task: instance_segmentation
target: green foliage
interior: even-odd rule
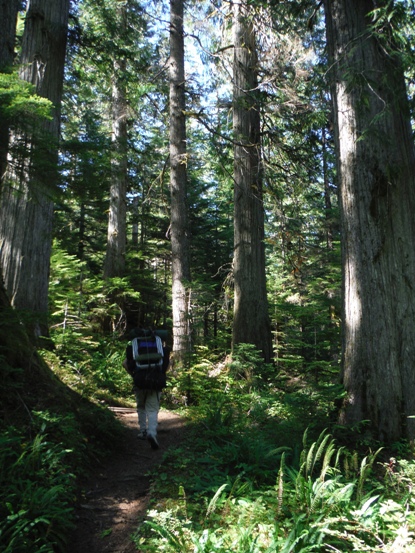
[[[272,364],[268,364],[264,362],[261,352],[256,349],[254,345],[250,344],[239,344],[234,347],[232,354],[232,360],[229,367],[229,373],[232,378],[237,381],[242,380],[246,380],[248,385],[255,381],[258,385],[272,380],[275,376],[275,370]]]
[[[23,123],[27,124],[29,119],[32,122],[38,119],[51,119],[51,115],[52,103],[45,98],[38,96],[35,92],[35,87],[31,84],[19,78],[16,73],[0,73],[0,115],[10,120],[19,121],[19,124]]]
[[[0,426],[0,550],[6,553],[40,552],[49,553],[66,551],[66,541],[74,526],[73,508],[76,497],[76,476],[88,474],[98,459],[119,443],[120,430],[111,413],[98,407],[70,391],[54,376],[38,358],[15,369],[13,355],[5,356],[10,364],[10,371],[7,363],[2,364],[2,373],[6,377],[2,384],[2,418]],[[57,362],[56,353],[47,352],[52,363]]]
[[[342,448],[337,448],[332,438],[324,431],[319,439],[302,451],[303,464],[298,471],[287,466],[283,454],[276,486],[257,487],[247,484],[245,472],[233,480],[233,484],[222,484],[207,494],[203,493],[205,507],[202,511],[200,497],[194,496],[189,489],[184,493],[183,479],[187,464],[182,474],[182,484],[176,485],[181,491],[175,497],[171,492],[163,510],[158,498],[158,508],[149,511],[147,522],[138,530],[135,540],[143,551],[189,552],[202,551],[273,553],[304,553],[310,551],[378,551],[378,547],[386,551],[413,551],[415,543],[411,529],[415,521],[414,497],[397,500],[387,496],[387,490],[382,489],[379,481],[373,483],[364,497],[359,497],[359,487],[367,476],[366,466],[373,467],[376,454],[362,461],[357,479],[347,481],[341,468]],[[187,459],[185,452],[181,451],[182,458]]]
[[[43,353],[62,381],[82,396],[100,402],[125,405],[131,404],[133,399],[131,378],[122,366],[125,353],[126,342],[119,340],[115,333],[108,340],[101,331],[105,325],[122,331],[125,325],[120,304],[137,299],[138,295],[130,286],[127,278],[112,279],[105,282],[101,279],[87,276],[88,270],[85,263],[80,261],[77,256],[66,253],[56,242],[53,251],[51,267],[50,302],[52,311],[51,318],[52,326],[51,337],[55,345],[55,351]]]
[[[52,335],[56,348],[54,352],[44,352],[45,357],[63,382],[69,386],[81,396],[97,402],[113,405],[132,405],[134,398],[132,391],[132,382],[131,378],[122,365],[125,355],[126,342],[108,342],[100,337],[94,336],[91,330],[82,329],[78,330],[70,327],[63,332],[56,332]]]
[[[324,426],[325,421],[316,408],[320,401],[327,406],[325,390],[299,394],[295,402],[286,404],[285,395],[276,390],[285,382],[275,377],[272,389],[261,379],[252,378],[257,353],[243,345],[232,368],[233,360],[225,363],[209,363],[208,359],[194,366],[181,376],[185,381],[191,377],[197,403],[186,410],[191,419],[188,440],[180,448],[167,452],[161,469],[153,474],[153,503],[146,520],[137,530],[134,540],[140,551],[176,553],[212,552],[260,553],[353,552],[386,551],[396,553],[415,551],[415,498],[412,491],[415,480],[414,461],[379,463],[380,449],[362,456],[340,445]],[[311,409],[315,423],[307,429],[311,414],[304,416]],[[303,380],[303,389],[311,385]]]
[[[56,335],[58,340],[64,339],[65,332],[69,329],[80,333],[84,328],[87,334],[93,331],[100,335],[103,328],[109,327],[113,330],[122,331],[126,323],[124,313],[121,306],[134,302],[140,302],[140,294],[136,292],[128,277],[108,279],[104,281],[101,277],[95,276],[88,270],[87,264],[74,255],[68,254],[59,242],[55,241],[51,259],[51,277],[49,291],[51,315],[50,319],[54,329],[61,328],[63,332]]]
[[[72,452],[60,444],[53,444],[47,440],[47,435],[41,432],[35,436],[33,440],[29,440],[11,428],[1,434],[0,461],[1,472],[0,477],[0,549],[5,553],[41,553],[64,552],[69,531],[74,527],[71,515],[75,491],[75,477],[70,471],[67,457]]]

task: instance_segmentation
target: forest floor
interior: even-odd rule
[[[103,464],[98,466],[95,476],[81,484],[85,494],[76,509],[76,525],[67,551],[71,553],[138,553],[131,538],[145,515],[150,499],[150,478],[148,473],[156,468],[161,462],[164,454],[168,448],[178,445],[183,440],[185,433],[185,421],[176,414],[162,409],[159,414],[158,440],[160,445],[159,450],[152,450],[149,443],[137,438],[138,430],[136,409],[122,408],[113,408],[115,414],[124,425],[125,429],[122,447]]]

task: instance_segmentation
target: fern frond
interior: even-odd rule
[[[304,463],[306,458],[307,445],[308,433],[308,429],[307,429],[304,431],[302,444],[302,450],[300,454],[300,465]]]
[[[284,483],[285,456],[284,452],[281,457],[280,466],[277,479],[277,514],[278,516],[281,512],[283,503]]]
[[[331,438],[330,434],[326,434],[327,430],[323,430],[323,431],[320,435],[315,445],[319,447],[318,448],[314,456],[313,462],[311,468],[310,475],[312,474],[315,468],[316,463],[318,463],[321,459],[326,449],[327,443]]]
[[[144,521],[149,526],[163,538],[167,540],[168,543],[178,551],[185,551],[186,549],[185,544],[181,541],[178,538],[173,532],[161,525],[150,521]]]
[[[383,448],[379,448],[375,453],[365,457],[362,461],[360,467],[360,471],[358,480],[357,493],[357,500],[360,501],[362,497],[363,492],[363,488],[368,476],[370,473],[376,458]]]
[[[337,450],[336,459],[334,464],[334,468],[338,470],[339,468],[341,456],[343,455],[344,451],[344,447],[342,446]]]
[[[331,461],[333,456],[335,452],[335,443],[334,439],[331,439],[327,446],[326,450],[324,454],[323,462],[320,477],[321,480],[324,480],[325,477],[327,472],[331,467]]]
[[[314,465],[315,451],[317,444],[315,441],[310,447],[308,452],[304,466],[305,471],[304,473],[304,477],[308,477],[312,472],[312,469]]]
[[[226,483],[219,487],[219,488],[209,503],[207,510],[206,515],[207,518],[215,511],[217,503],[223,491],[229,485]]]

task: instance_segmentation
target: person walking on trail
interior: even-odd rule
[[[162,333],[162,331],[157,331],[138,329],[134,329],[131,334],[132,340],[126,349],[126,358],[122,364],[133,379],[137,409],[139,430],[138,438],[149,442],[152,449],[159,449],[159,444],[157,438],[158,414],[160,406],[160,398],[162,389],[166,386],[166,373],[169,365],[170,349],[164,346],[160,337],[157,333]]]

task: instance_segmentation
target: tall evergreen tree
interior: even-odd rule
[[[19,0],[0,0],[0,72],[6,71],[10,71],[14,63],[16,28],[16,21],[18,10]],[[0,192],[6,166],[7,154],[9,136],[9,125],[7,119],[4,114],[0,113]]]
[[[234,142],[234,258],[233,262],[234,280],[234,305],[233,344],[251,343],[261,350],[267,362],[271,357],[271,337],[266,290],[264,237],[264,214],[262,180],[260,132],[260,118],[258,94],[257,62],[255,36],[252,20],[253,15],[246,0],[234,4],[234,51],[233,74],[233,120]]]
[[[170,154],[171,221],[170,229],[172,253],[172,300],[173,322],[173,349],[175,353],[175,359],[181,362],[189,351],[191,334],[190,329],[189,304],[190,264],[187,194],[187,164],[186,141],[185,90],[184,55],[184,4],[183,0],[170,0]]]
[[[119,277],[124,276],[126,241],[126,223],[127,201],[126,197],[127,189],[128,150],[127,135],[127,104],[126,81],[126,62],[118,53],[113,61],[112,94],[112,141],[113,145],[112,176],[110,190],[110,199],[106,256],[104,266],[104,278]],[[118,22],[118,28],[121,35],[126,32],[127,24],[127,4],[123,3],[116,9],[116,18]]]
[[[380,4],[381,9],[374,12],[379,3],[369,0],[325,0],[325,7],[338,161],[338,178],[340,190],[343,270],[343,381],[347,393],[341,419],[345,424],[368,420],[375,436],[382,441],[392,442],[404,437],[414,439],[415,433],[415,412],[415,373],[413,369],[415,354],[415,296],[413,282],[415,271],[415,251],[412,243],[415,232],[415,158],[403,69],[390,23],[397,16],[392,2]],[[381,32],[374,31],[377,16],[384,15],[386,10],[390,10],[383,19]]]
[[[17,308],[35,313],[32,330],[35,335],[47,335],[47,324],[44,318],[48,308],[48,282],[52,232],[53,203],[51,195],[57,180],[57,146],[59,135],[61,102],[69,11],[69,0],[33,0],[28,3],[22,47],[21,66],[21,78],[35,85],[38,94],[50,100],[54,106],[51,119],[42,125],[42,129],[33,129],[23,136],[16,133],[14,140],[19,141],[24,150],[23,156],[9,164],[8,177],[10,185],[4,188],[1,200],[1,220],[0,224],[1,262],[6,287],[13,305]]]
[[[0,70],[8,69],[12,66],[14,61],[15,47],[16,21],[20,0],[0,0],[0,27],[1,31],[0,36]]]

